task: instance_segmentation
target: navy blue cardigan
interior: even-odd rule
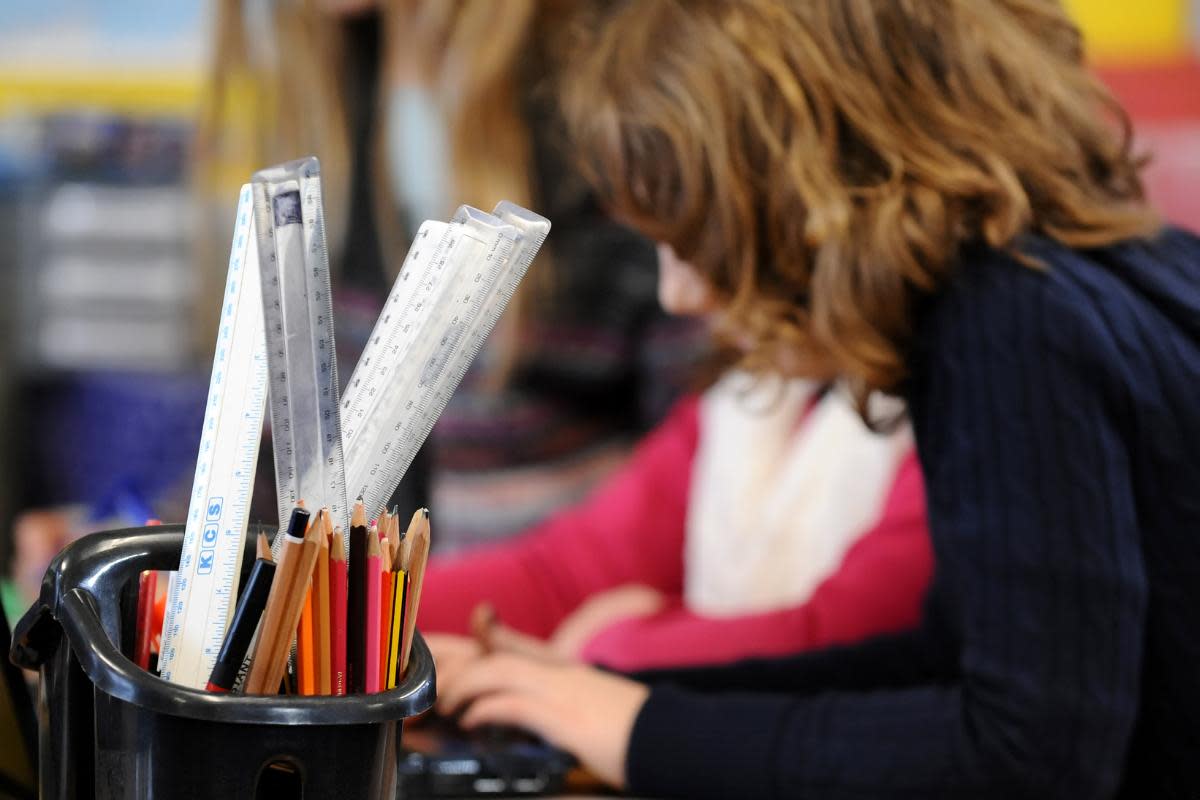
[[[1200,798],[1200,239],[1169,229],[1155,240],[1076,252],[1032,236],[1020,249],[1045,266],[1035,271],[994,250],[969,251],[948,286],[919,306],[906,396],[926,481],[936,569],[921,630],[854,646],[778,660],[644,676],[654,687],[635,724],[626,765],[633,794],[698,798],[1025,798]]]

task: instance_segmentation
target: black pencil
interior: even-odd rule
[[[236,607],[232,621],[228,629],[212,673],[206,688],[214,692],[228,692],[233,688],[247,651],[266,605],[276,568],[268,548],[260,546],[265,539],[260,533],[259,557],[255,562],[250,575]]]
[[[367,665],[364,660],[365,646],[367,548],[368,531],[364,506],[361,496],[354,505],[351,522],[349,546],[347,622],[346,626],[347,636],[346,660],[347,664],[347,694],[365,691]]]

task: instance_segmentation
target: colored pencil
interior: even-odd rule
[[[332,695],[332,663],[330,641],[330,593],[329,575],[330,551],[332,531],[328,530],[323,526],[319,544],[318,558],[313,577],[314,595],[314,638],[317,665],[317,693],[323,695]]]
[[[256,559],[263,559],[274,563],[274,559],[272,555],[268,539],[265,533],[260,532],[257,537],[256,542]]]
[[[309,696],[316,694],[317,681],[316,670],[313,582],[310,574],[296,635],[296,669],[299,694]]]
[[[347,676],[346,693],[351,694],[364,691],[366,672],[363,660],[365,650],[364,625],[366,617],[367,529],[365,511],[361,496],[354,505],[351,521],[348,560],[348,596],[346,630],[347,638],[346,656],[347,664]]]
[[[293,512],[280,553],[279,562],[263,616],[262,627],[245,686],[245,694],[273,694],[277,692],[286,669],[291,640],[301,614],[306,590],[317,555],[319,526],[310,524],[311,516],[304,508],[297,508]]]
[[[155,607],[155,598],[157,591],[157,572],[153,570],[141,572],[139,579],[139,583],[135,632],[135,663],[144,670],[149,670],[149,664]]]
[[[365,628],[364,656],[366,671],[364,690],[368,693],[376,693],[380,690],[379,649],[380,645],[381,597],[382,576],[381,571],[381,551],[377,534],[373,533],[368,537],[367,558],[366,619],[358,622]]]
[[[381,564],[381,588],[379,634],[379,657],[377,669],[380,679],[380,690],[387,689],[387,683],[386,679],[392,604],[393,578],[390,542],[386,537],[386,531],[380,530]]]
[[[410,530],[409,536],[413,538],[411,546],[409,563],[407,564],[408,582],[403,636],[401,644],[400,673],[402,678],[408,666],[419,608],[423,577],[429,553],[431,529],[428,509],[422,509],[423,518],[415,533]]]
[[[416,531],[425,524],[425,509],[421,508],[416,510],[411,517],[409,524],[405,532],[400,538],[400,557],[401,565],[405,570],[409,570],[412,549],[415,538]]]
[[[389,642],[389,651],[386,689],[395,688],[399,681],[399,669],[401,654],[401,644],[403,637],[403,627],[408,583],[406,570],[398,569],[393,574],[394,589]]]
[[[331,682],[332,694],[339,695],[346,695],[347,661],[347,586],[348,574],[343,531],[339,526],[334,532],[332,539],[329,565],[330,605],[330,628]]]

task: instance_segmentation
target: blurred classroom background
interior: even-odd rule
[[[206,245],[219,253],[228,242],[201,243],[190,173],[190,144],[211,71],[213,0],[41,0],[36,3],[0,0],[0,341],[0,557],[3,568],[2,599],[11,621],[23,611],[48,560],[67,540],[83,532],[143,522],[148,516],[183,519],[208,377],[211,344],[197,340],[195,320],[202,283],[196,253]],[[1139,144],[1154,157],[1146,176],[1151,196],[1169,220],[1200,230],[1200,0],[1066,0],[1088,34],[1093,63],[1134,117]],[[246,0],[246,14],[268,14],[270,0]]]

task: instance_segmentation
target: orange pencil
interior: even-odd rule
[[[297,686],[301,695],[308,696],[316,694],[316,667],[313,584],[310,576],[297,631],[296,658]]]
[[[323,529],[319,544],[318,557],[313,577],[314,619],[314,643],[316,654],[316,692],[321,695],[332,695],[332,666],[330,644],[330,607],[329,564],[331,531]]]
[[[348,569],[343,532],[339,525],[334,532],[331,543],[329,564],[331,683],[332,694],[339,695],[346,695],[347,649],[347,610],[348,594],[347,589]]]

